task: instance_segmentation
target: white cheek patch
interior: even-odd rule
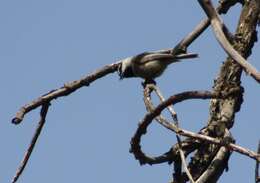
[[[132,57],[128,57],[128,58],[122,60],[122,66],[121,71],[123,72],[128,68],[126,67],[131,67],[131,63]]]

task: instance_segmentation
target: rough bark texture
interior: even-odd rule
[[[206,129],[202,133],[215,137],[223,138],[225,133],[225,129],[229,129],[233,126],[235,117],[235,113],[238,112],[243,101],[243,90],[241,90],[241,93],[236,96],[231,96],[226,99],[212,99],[210,106],[210,115]],[[233,39],[232,43],[235,49],[245,58],[249,57],[252,48],[254,44],[257,40],[256,28],[259,11],[259,0],[253,0],[244,3],[241,14],[237,29]],[[242,71],[241,67],[230,58],[228,57],[221,67],[220,72],[216,79],[214,83],[213,90],[217,92],[218,91],[228,91],[235,87],[241,87],[241,75]],[[190,170],[195,180],[199,178],[203,172],[209,168],[209,166],[216,154],[219,150],[219,146],[211,144],[201,144],[199,149],[196,152],[189,165]],[[230,155],[230,151],[223,151],[222,159],[218,159],[218,166],[217,170],[210,177],[210,179],[204,180],[199,182],[213,183],[217,181],[223,172],[227,167],[227,163]]]

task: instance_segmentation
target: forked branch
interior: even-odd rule
[[[227,29],[217,12],[213,6],[210,0],[198,0],[201,6],[209,18],[214,32],[217,39],[220,44],[228,55],[234,60],[244,69],[246,73],[253,77],[259,84],[260,82],[260,72],[242,57],[233,47],[229,42],[223,30],[223,28]]]
[[[18,169],[14,177],[13,178],[12,183],[15,183],[18,179],[22,173],[28,161],[36,143],[39,136],[45,123],[46,119],[46,118],[50,104],[50,103],[46,102],[48,103],[43,104],[41,110],[40,115],[40,119],[34,134],[30,144]]]

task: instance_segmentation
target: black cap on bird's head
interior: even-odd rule
[[[120,79],[134,77],[134,73],[133,72],[131,63],[132,59],[132,57],[128,57],[130,58],[127,58],[123,60],[122,61],[118,68],[118,74],[120,78]]]

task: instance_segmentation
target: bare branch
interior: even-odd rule
[[[165,99],[162,94],[158,87],[154,84],[147,84],[144,89],[144,102],[148,112],[152,112],[150,111],[154,108],[152,103],[151,100],[150,94],[152,91],[156,91],[155,92],[159,98],[161,102],[165,101]],[[178,120],[177,114],[174,110],[172,106],[168,106],[167,108],[171,115],[175,123],[175,124],[177,128]],[[163,116],[161,116],[159,117],[163,118]]]
[[[208,18],[204,19],[196,26],[192,32],[191,32],[180,41],[174,49],[166,50],[167,51],[165,52],[170,51],[174,54],[176,54],[180,52],[186,52],[187,49],[190,44],[194,41],[207,29],[210,24],[210,19],[206,19]],[[219,4],[221,4],[217,7],[217,11],[220,13],[226,13],[229,9],[229,8],[239,2],[237,1],[239,0],[221,0]]]
[[[43,95],[37,99],[32,101],[31,103],[27,104],[20,108],[15,117],[15,118],[12,119],[12,123],[17,124],[19,124],[23,119],[25,114],[38,107],[42,105],[60,97],[66,96],[70,94],[80,88],[84,86],[88,86],[94,81],[106,75],[114,72],[117,71],[120,62],[116,63],[115,63],[108,65],[107,65],[100,69],[82,78],[83,79],[73,81],[66,84],[62,87],[58,89],[53,90],[48,93],[44,95]]]
[[[218,152],[214,158],[211,162],[208,168],[203,173],[196,181],[196,183],[203,183],[207,181],[208,180],[213,180],[215,177],[216,172],[219,172],[218,169],[223,166],[223,162],[227,163],[228,162],[223,160],[227,160],[230,155],[230,154],[227,148],[223,146],[218,150]],[[225,164],[224,166],[226,166]]]
[[[35,145],[40,134],[45,123],[46,118],[48,110],[50,103],[49,104],[48,102],[43,104],[41,109],[40,116],[41,116],[38,124],[34,134],[33,136],[30,144],[18,169],[14,177],[13,178],[12,183],[15,183],[23,172],[24,169],[30,157]]]
[[[189,170],[186,162],[184,153],[182,149],[181,140],[179,136],[177,134],[176,136],[179,148],[179,151],[183,166],[186,173],[191,183],[195,183],[195,181],[193,179],[191,174]]]
[[[153,107],[149,106],[147,107],[152,107],[148,109],[153,111],[152,112],[147,114],[144,119],[144,120],[140,122],[137,130],[131,141],[131,145],[130,152],[134,154],[135,158],[138,159],[141,165],[146,163],[151,164],[155,161],[155,159],[149,157],[142,152],[140,143],[141,139],[141,136],[146,133],[146,130],[148,126],[154,118],[158,116],[161,113],[156,113],[157,110],[154,110]],[[190,98],[210,98],[213,96],[211,92],[201,92],[196,91],[192,92],[186,92],[179,94],[180,95],[175,95],[169,98],[174,98],[177,96],[177,99],[182,99],[182,100]],[[167,129],[173,129],[178,131],[178,129],[171,123],[167,123],[167,120],[160,120],[158,121],[169,128]],[[164,108],[165,108],[172,103],[166,104],[164,103],[167,101],[163,102],[159,105],[160,107],[163,103]],[[168,100],[167,100],[168,102],[170,101]]]
[[[188,143],[192,141],[187,141],[181,142],[181,148],[180,150],[180,145],[176,145],[167,152],[166,151],[165,155],[168,155],[168,163],[170,163],[174,160],[174,175],[173,173],[174,178],[177,182],[182,180],[182,164],[183,159],[182,157],[182,161],[179,155],[179,150],[184,156],[189,154],[196,149],[198,143],[197,142],[193,140],[192,143]],[[148,112],[152,112],[154,109],[153,103],[152,103],[150,94],[154,89],[161,102],[165,101],[165,100],[162,94],[157,86],[153,84],[147,84],[149,85],[145,85],[144,92],[144,102]],[[171,130],[174,129],[174,131],[178,131],[178,126],[179,126],[176,112],[173,110],[172,106],[168,106],[167,108],[170,113],[171,113],[172,117],[175,122],[175,124],[169,122],[161,115],[160,115],[155,118],[158,123]],[[178,134],[175,135],[179,138]],[[184,154],[184,149],[185,147],[185,152]],[[184,144],[184,148],[183,147]]]
[[[144,161],[143,162],[142,156],[140,160],[140,157],[141,147],[140,143],[142,135],[146,134],[147,128],[155,117],[159,115],[167,106],[176,104],[177,103],[181,102],[188,99],[199,99],[220,98],[224,98],[228,96],[232,95],[240,91],[235,89],[234,90],[227,94],[223,95],[223,94],[206,91],[193,91],[185,92],[171,96],[166,100],[158,105],[155,109],[152,110],[152,112],[147,113],[143,119],[139,124],[138,128],[133,137],[131,141],[131,151],[140,162],[142,164],[148,163]],[[178,128],[176,132],[176,127],[172,126],[174,125],[166,121],[165,120],[164,123],[159,123],[161,124],[167,128],[180,135],[193,138],[194,139],[196,139],[209,142],[214,144],[223,145],[222,141],[218,139],[210,137],[205,135],[199,134]],[[245,155],[251,158],[259,161],[260,159],[259,155],[252,151],[244,148],[235,144],[229,143],[231,144],[225,145],[227,146],[229,150],[235,151]]]
[[[223,31],[223,26],[224,26],[223,22],[217,13],[212,4],[210,0],[198,0],[201,6],[202,7],[209,18],[210,19],[213,30],[218,41],[228,55],[234,60],[250,75],[259,83],[260,83],[260,71],[259,73],[255,67],[254,67],[243,58],[233,47],[229,42],[224,32]]]
[[[237,25],[236,31],[230,42],[235,49],[245,58],[247,59],[250,55],[255,42],[257,41],[256,22],[258,14],[258,8],[260,7],[258,4],[259,0],[252,0],[248,1],[242,1],[242,8]],[[208,132],[205,135],[222,138],[225,132],[224,129],[228,129],[232,128],[235,123],[235,118],[236,112],[238,112],[243,102],[243,93],[224,99],[215,99],[211,100],[209,117],[206,128]],[[213,91],[227,90],[231,87],[237,87],[241,86],[241,75],[243,68],[230,57],[228,57],[221,67],[218,75],[214,83]],[[200,177],[208,167],[211,163],[213,158],[216,156],[216,152],[219,150],[219,146],[211,143],[207,144],[204,143],[202,147],[198,149],[190,163],[189,166],[193,176],[196,179]],[[213,182],[217,182],[221,175],[225,169],[225,166],[220,166],[214,174]],[[221,164],[224,165],[227,163],[229,158],[223,159]],[[204,183],[212,181],[212,177],[208,177],[209,179],[204,179]],[[227,2],[231,2],[233,0],[226,0]]]
[[[159,104],[156,109],[150,108],[152,112],[147,114],[143,120],[139,123],[139,126],[134,136],[131,141],[131,148],[130,152],[135,154],[135,158],[139,160],[140,164],[144,164],[146,163],[151,164],[156,160],[153,158],[151,158],[147,156],[142,152],[141,147],[139,144],[141,139],[141,136],[146,133],[146,129],[153,119],[159,115],[163,109],[172,104],[173,104],[189,99],[196,99],[194,98],[200,99],[219,98],[231,95],[237,92],[237,90],[233,90],[235,91],[232,91],[228,94],[213,93],[208,91],[201,92],[197,91],[193,91],[185,92],[172,96],[167,100]],[[173,124],[172,123],[168,123],[167,120],[163,120],[159,122],[161,124],[167,128],[174,131],[174,132],[186,136],[187,132],[182,130],[178,128]],[[194,137],[194,133],[188,133],[191,137]],[[215,138],[211,138],[211,140],[213,139]],[[199,138],[201,137],[200,135]],[[203,138],[204,140],[204,135]]]
[[[167,124],[167,126],[164,126],[176,133],[178,132],[178,134],[183,136],[190,137],[194,139],[205,141],[209,142],[214,144],[223,145],[222,141],[218,139],[208,136],[200,134],[199,134],[189,131],[179,128],[177,132],[173,129],[175,128],[171,128],[171,124]],[[238,145],[231,143],[230,144],[226,146],[229,150],[238,152],[239,153],[247,156],[255,160],[260,161],[260,156],[254,152],[248,149],[242,147]],[[166,124],[161,124],[164,125]]]
[[[176,127],[178,127],[178,119],[177,114],[174,110],[172,106],[168,106],[167,108],[171,115],[175,123]],[[154,84],[153,86],[155,91],[161,102],[165,101],[165,99],[162,94],[158,87],[157,88]]]

